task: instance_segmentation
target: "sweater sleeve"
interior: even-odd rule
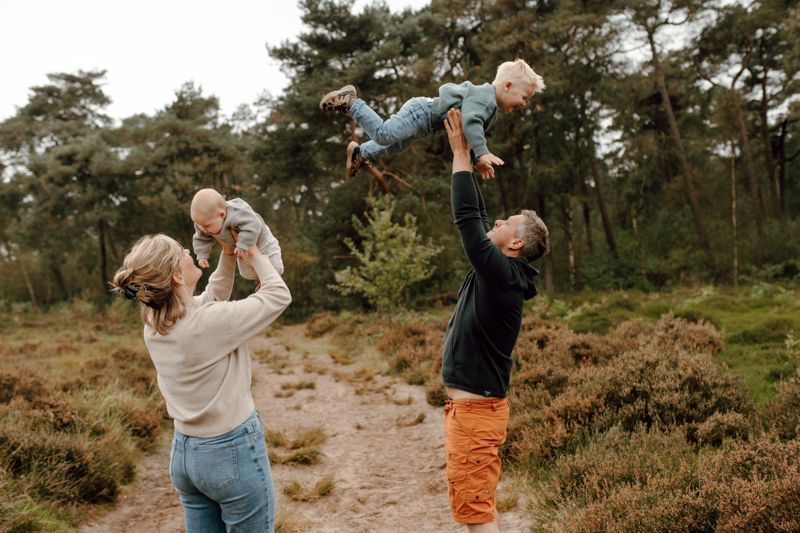
[[[193,236],[193,246],[196,258],[199,260],[209,258],[214,238],[212,236],[204,232],[195,224],[195,232]]]
[[[491,111],[484,103],[472,98],[465,98],[461,105],[462,119],[462,124],[465,136],[472,149],[475,159],[489,152],[485,137],[485,132],[486,122],[491,115]]]
[[[511,274],[511,267],[508,259],[491,241],[487,235],[488,222],[482,196],[470,172],[457,172],[452,176],[451,197],[453,213],[463,247],[468,260],[478,275],[487,282],[507,280]]]
[[[217,267],[209,279],[209,281],[203,293],[194,297],[197,304],[201,305],[209,302],[218,301],[225,301],[229,300],[232,292],[234,281],[235,260],[234,256],[230,255],[221,254],[219,260]]]
[[[291,302],[291,295],[287,286],[270,262],[265,256],[259,255],[250,259],[250,263],[256,272],[260,282],[260,287],[258,291],[244,299],[232,302],[226,302],[222,311],[225,315],[224,320],[228,324],[232,339],[236,346],[232,346],[231,350],[242,343],[256,336],[267,326],[280,316]]]
[[[241,211],[239,218],[230,225],[238,232],[236,246],[247,251],[257,242],[262,228],[262,221],[254,212],[246,211]]]

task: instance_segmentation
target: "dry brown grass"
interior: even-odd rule
[[[410,427],[421,424],[425,421],[426,416],[423,411],[415,416],[407,417],[398,417],[395,422],[397,427]]]
[[[317,338],[330,332],[337,327],[338,322],[334,316],[327,312],[322,312],[314,315],[306,322],[305,330],[307,335],[312,338]]]
[[[317,481],[312,487],[308,487],[294,480],[287,483],[282,490],[285,495],[293,501],[302,502],[315,502],[330,495],[335,489],[335,482],[332,475],[326,475]]]
[[[114,502],[121,486],[131,481],[142,451],[150,450],[158,439],[166,412],[156,386],[154,370],[141,338],[141,324],[133,310],[118,303],[102,312],[82,302],[43,313],[29,314],[12,310],[0,327],[0,454],[0,530],[61,530],[65,522],[79,522],[87,505]]]

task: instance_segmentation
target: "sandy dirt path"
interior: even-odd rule
[[[283,433],[289,441],[309,429],[322,428],[327,438],[318,448],[322,459],[315,465],[273,464],[272,470],[278,503],[278,518],[284,532],[415,532],[464,532],[450,518],[444,475],[445,460],[442,410],[426,404],[423,387],[407,385],[396,378],[377,375],[374,371],[365,371],[358,362],[346,365],[335,362],[330,355],[331,348],[325,339],[311,339],[304,334],[304,326],[298,325],[269,330],[267,336],[253,341],[253,392],[256,405],[268,430]],[[165,438],[158,452],[150,456],[140,465],[136,482],[125,489],[117,506],[100,519],[78,530],[83,533],[140,531],[157,532],[183,532],[182,509],[168,477],[169,438]],[[326,476],[334,480],[332,494],[313,502],[294,501],[284,493],[284,488],[295,481],[307,489]],[[521,500],[516,509],[501,515],[504,532],[521,532],[530,530]],[[272,450],[285,457],[290,450],[276,447]],[[298,384],[309,388],[295,389]]]

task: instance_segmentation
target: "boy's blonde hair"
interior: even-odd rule
[[[161,335],[166,335],[172,325],[185,316],[187,308],[185,303],[176,290],[172,277],[178,270],[183,249],[174,239],[162,234],[144,236],[137,241],[123,261],[122,267],[117,271],[111,284],[113,291],[140,302],[142,320]]]
[[[523,59],[517,59],[514,61],[507,61],[498,66],[494,83],[510,81],[513,83],[518,83],[527,85],[533,89],[531,94],[536,94],[542,92],[545,88],[545,84],[542,77],[535,72]]]

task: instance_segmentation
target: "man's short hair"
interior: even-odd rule
[[[522,59],[516,59],[518,60],[505,62],[498,66],[495,81],[503,82],[508,81],[519,84],[524,84],[532,88],[532,93],[535,94],[542,92],[545,88],[545,84],[542,77],[533,70],[527,62]]]
[[[535,260],[550,251],[549,232],[545,224],[535,211],[529,210],[522,210],[521,213],[526,219],[518,225],[516,232],[516,236],[524,241],[524,245],[520,252],[520,256],[530,262]]]

